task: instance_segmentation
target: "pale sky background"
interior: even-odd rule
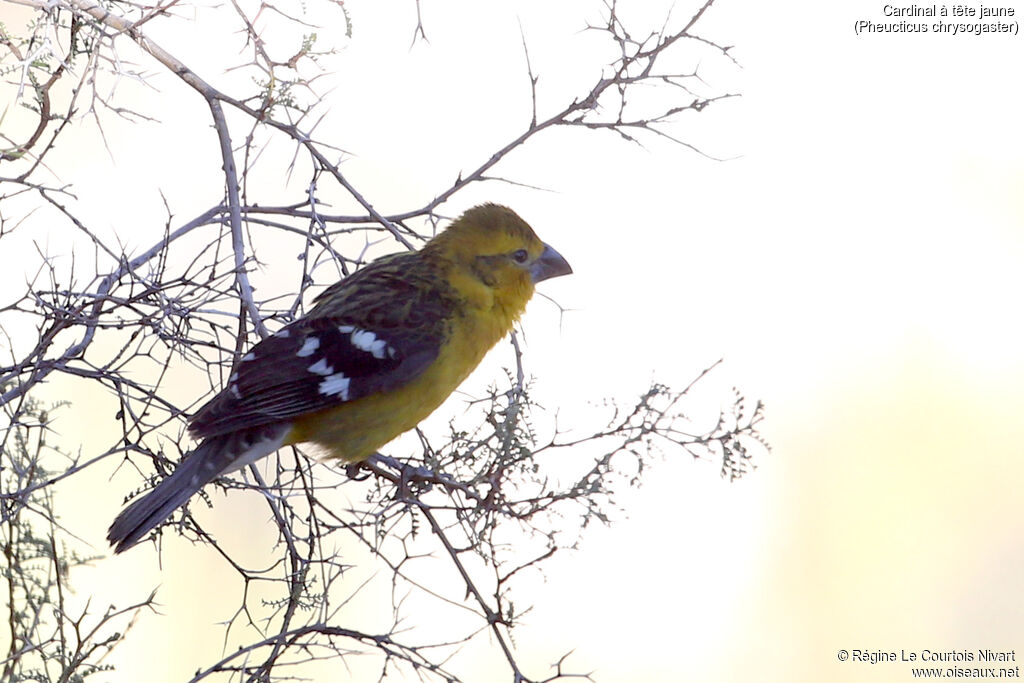
[[[492,185],[474,188],[451,204],[451,214],[487,198],[511,204],[572,262],[576,274],[541,288],[573,312],[560,323],[552,305],[536,300],[526,318],[530,370],[544,380],[545,402],[571,407],[592,398],[633,395],[654,378],[680,387],[719,356],[726,362],[708,387],[714,401],[732,384],[768,405],[763,431],[775,449],[747,479],[731,485],[718,479],[717,466],[680,456],[657,464],[644,486],[619,498],[627,513],[610,528],[592,528],[578,550],[553,560],[531,597],[535,608],[514,636],[518,650],[536,678],[569,649],[574,670],[593,671],[597,682],[910,681],[909,665],[838,662],[839,650],[1017,650],[1024,656],[1023,530],[1024,328],[1019,300],[1024,278],[1022,39],[1018,36],[854,35],[856,19],[882,20],[883,2],[761,3],[721,0],[707,13],[704,34],[733,45],[744,70],[728,77],[744,97],[703,113],[687,138],[712,154],[742,158],[720,163],[660,143],[645,150],[581,131],[548,132],[508,160],[503,172],[553,192]],[[409,3],[348,2],[356,33],[344,51],[331,120],[337,143],[355,155],[346,167],[385,212],[419,205],[453,177],[522,130],[525,78],[517,18],[521,20],[546,113],[560,109],[592,76],[584,49],[564,49],[557,41],[598,16],[598,3],[489,7],[422,0],[430,43],[407,51],[415,15]],[[66,173],[85,198],[87,214],[137,246],[148,246],[164,225],[159,187],[182,218],[210,205],[220,191],[215,147],[177,135],[207,116],[202,105],[168,110],[190,96],[153,64],[155,91],[135,96],[162,113],[166,134],[141,126],[106,131],[116,165],[98,141],[79,140],[64,152],[81,163]],[[184,544],[166,543],[164,571],[148,545],[74,576],[78,592],[100,604],[141,599],[159,584],[163,616],[146,615],[116,652],[109,681],[176,681],[219,656],[218,626],[238,600],[235,576],[228,586]],[[103,496],[81,510],[64,510],[76,533],[103,552],[106,527],[132,482],[111,465],[94,480]],[[202,38],[156,33],[153,37],[192,64],[202,64]],[[66,411],[62,430],[90,442],[88,411]],[[168,667],[176,648],[203,655],[177,665],[178,677],[154,678],[153,663]],[[459,118],[481,98],[493,98],[486,127]],[[246,503],[216,497],[235,523],[244,524]],[[493,658],[471,680],[509,680]],[[191,633],[168,631],[183,618]]]

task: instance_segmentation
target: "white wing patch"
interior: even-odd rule
[[[321,357],[308,367],[307,371],[323,378],[319,381],[318,390],[321,395],[335,397],[343,402],[350,399],[352,378],[341,372],[336,372],[333,366],[326,357]],[[385,340],[378,337],[374,332],[346,324],[337,326],[338,333],[348,336],[348,340],[352,347],[370,354],[377,359],[394,358],[396,351]],[[309,357],[328,350],[322,348],[321,338],[311,334],[306,337],[302,346],[296,353],[296,357]]]
[[[230,375],[228,387],[230,392],[233,397],[237,399],[241,399],[241,394],[238,387],[238,380],[239,376],[237,370]]]
[[[319,389],[320,393],[329,396],[334,395],[338,395],[342,401],[347,401],[349,397],[349,390],[351,379],[347,377],[342,373],[334,373],[324,378],[319,385]]]
[[[328,376],[333,374],[334,370],[332,366],[328,364],[326,358],[322,358],[308,368],[308,371],[319,375]]]
[[[388,354],[388,345],[386,341],[377,338],[373,332],[365,330],[357,329],[351,333],[351,342],[355,347],[372,354],[375,358],[382,359]]]
[[[303,345],[296,354],[299,357],[307,357],[316,352],[320,345],[320,341],[318,337],[311,335],[305,339]]]

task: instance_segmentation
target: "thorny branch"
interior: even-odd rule
[[[167,0],[150,5],[92,0],[12,0],[35,9],[35,22],[23,36],[0,26],[0,77],[34,119],[23,133],[0,132],[0,241],[21,232],[38,209],[94,252],[75,251],[71,261],[41,249],[24,295],[0,306],[0,327],[10,358],[0,365],[0,404],[11,425],[0,434],[0,526],[8,567],[42,552],[49,560],[46,580],[16,573],[7,583],[11,645],[4,661],[4,678],[45,669],[61,682],[97,670],[97,662],[125,635],[110,628],[152,604],[153,597],[125,609],[71,617],[63,607],[63,583],[69,561],[53,509],[52,486],[112,458],[134,470],[143,490],[172,470],[176,455],[188,450],[182,421],[204,398],[189,406],[167,398],[164,379],[170,368],[203,379],[211,392],[220,388],[233,362],[254,339],[300,315],[323,265],[346,275],[365,262],[370,242],[383,236],[399,248],[413,248],[437,226],[446,204],[474,183],[511,180],[495,174],[512,152],[561,127],[608,131],[632,143],[664,138],[701,152],[675,132],[681,123],[736,94],[714,90],[697,71],[703,59],[733,61],[728,48],[695,32],[714,0],[704,2],[676,29],[671,21],[639,40],[626,26],[615,1],[605,5],[603,21],[593,25],[617,54],[597,79],[556,105],[539,99],[537,65],[530,59],[528,26],[520,28],[531,101],[529,121],[420,207],[384,210],[341,170],[338,148],[313,136],[322,106],[316,68],[332,51],[319,48],[315,26],[270,2],[229,4],[249,60],[225,70],[252,73],[257,92],[220,90],[148,35],[153,25],[185,14],[185,0]],[[744,475],[765,445],[756,432],[764,407],[749,408],[741,395],[710,424],[687,418],[701,375],[681,391],[655,383],[633,403],[609,402],[600,423],[566,430],[531,401],[531,380],[513,334],[513,371],[452,424],[447,438],[421,434],[421,452],[398,459],[380,454],[344,472],[314,464],[298,452],[279,452],[269,474],[252,467],[250,484],[225,478],[218,487],[255,489],[264,495],[277,528],[278,550],[268,566],[248,567],[184,508],[154,538],[170,530],[213,548],[243,584],[245,596],[225,631],[258,635],[212,664],[198,665],[194,680],[272,681],[303,677],[303,667],[319,660],[374,653],[381,681],[396,669],[426,680],[457,681],[457,650],[480,637],[496,643],[513,681],[572,679],[563,656],[547,679],[527,678],[509,634],[523,612],[514,602],[516,580],[575,542],[589,522],[610,520],[616,489],[636,485],[658,451],[718,461],[724,478]],[[124,78],[142,82],[156,63],[190,87],[209,108],[222,163],[224,198],[184,223],[169,208],[166,225],[136,227],[152,244],[131,256],[80,215],[72,188],[55,184],[48,163],[56,144],[88,116],[101,130],[109,114],[138,122],[152,119],[122,107],[104,85]],[[52,418],[35,398],[44,381],[90,381],[107,389],[119,431],[105,452],[87,457],[65,455],[45,439]],[[290,173],[309,173],[287,203],[275,204],[248,197],[257,162],[268,140],[284,140],[295,148]],[[393,623],[382,632],[355,628],[348,600],[374,578],[352,579],[355,553],[391,583]],[[287,296],[257,298],[260,258],[281,239],[302,253],[296,286]],[[407,627],[410,597],[473,616],[477,628],[449,636]],[[305,31],[301,44],[280,50],[263,39],[270,21],[285,22]],[[432,586],[422,570],[440,557],[460,579],[461,595]],[[42,618],[16,609],[27,601],[39,610],[51,594],[57,604],[55,636],[44,635]],[[353,215],[327,211],[321,195],[339,190],[361,208]],[[124,42],[132,41],[154,63],[138,68],[120,57]],[[422,8],[417,0],[413,48],[429,49]],[[351,34],[351,23],[342,2],[324,0],[339,13]],[[35,327],[30,343],[11,335],[28,324]],[[641,93],[654,87],[665,95],[653,105]]]

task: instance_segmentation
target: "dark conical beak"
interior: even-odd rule
[[[529,268],[532,280],[535,284],[547,279],[570,274],[573,272],[571,267],[565,259],[554,249],[545,243],[545,249]]]

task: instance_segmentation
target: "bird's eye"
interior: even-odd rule
[[[520,249],[512,253],[512,258],[516,263],[521,264],[526,263],[529,257],[528,251],[524,249]]]

